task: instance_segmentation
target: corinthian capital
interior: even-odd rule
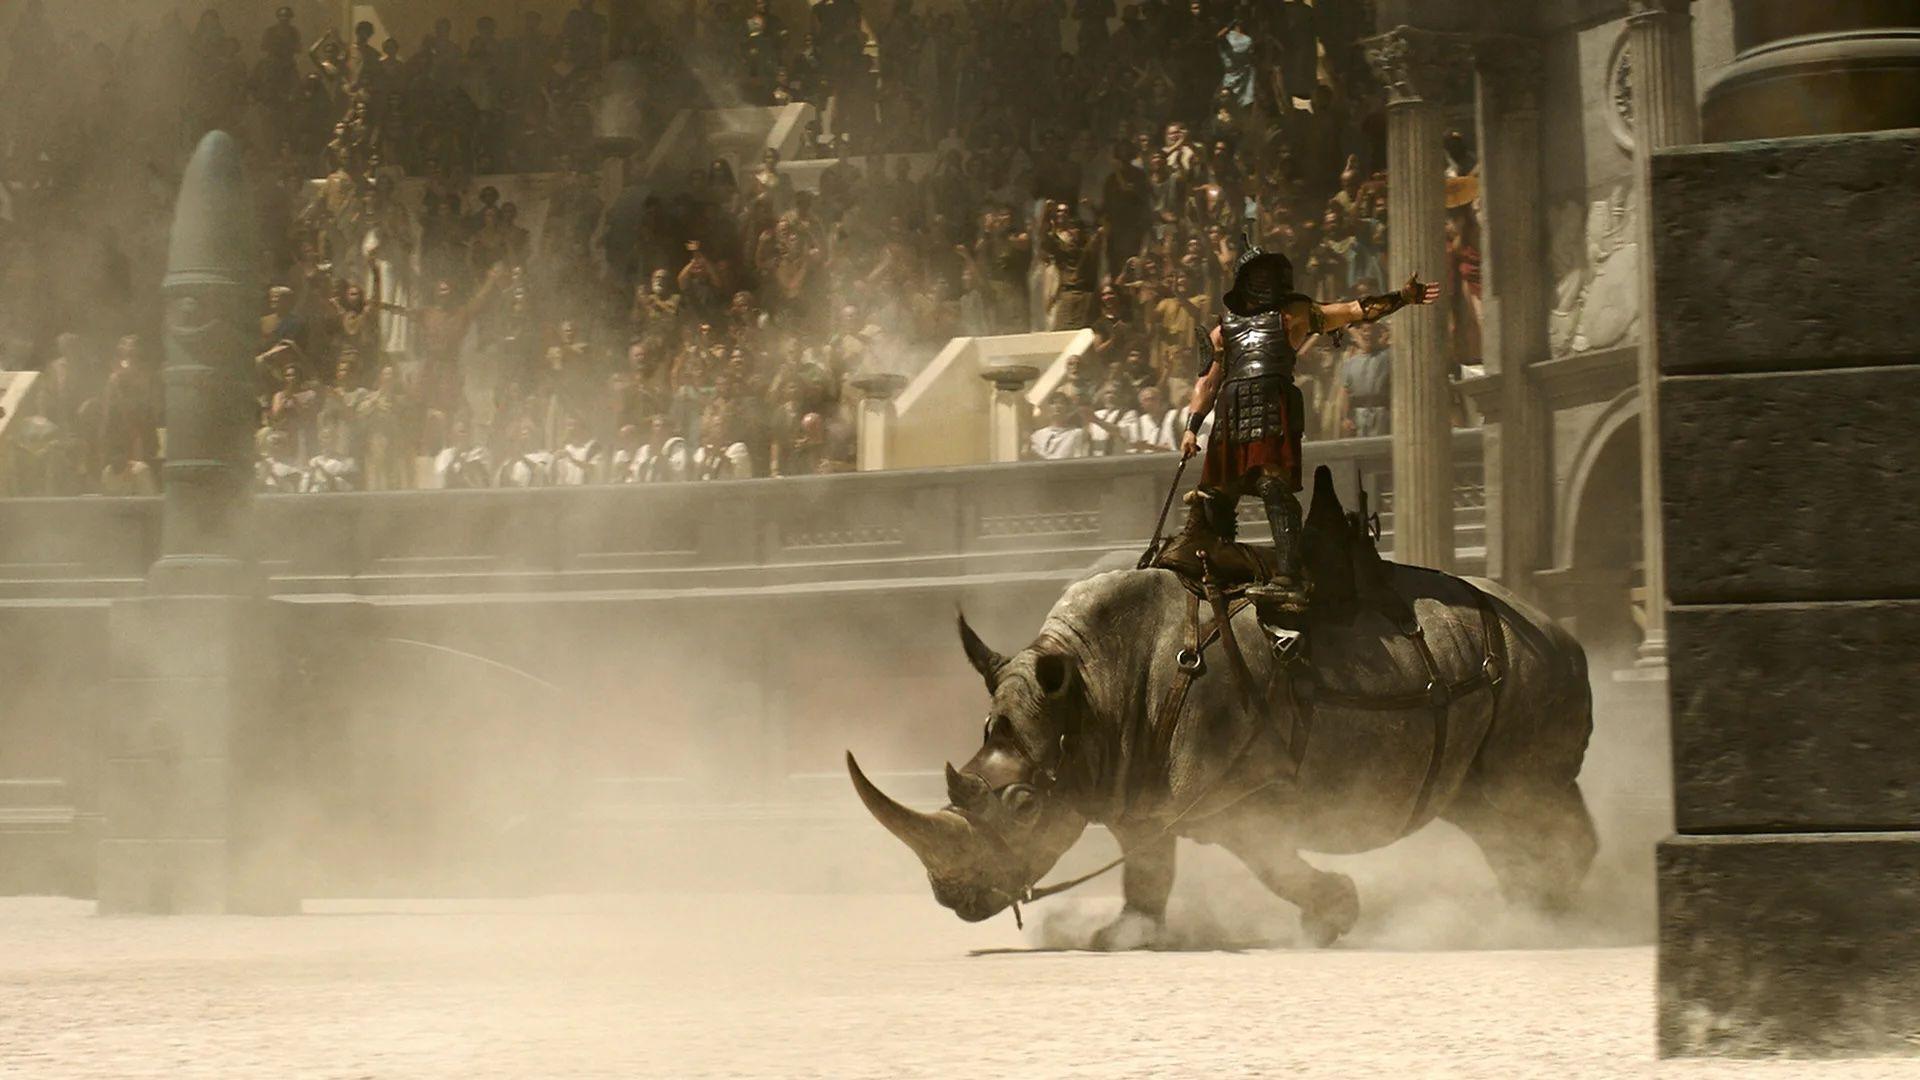
[[[1361,41],[1368,64],[1387,92],[1389,104],[1424,102],[1445,106],[1465,101],[1469,95],[1472,52],[1469,39],[1464,35],[1436,32],[1401,26],[1383,34]]]

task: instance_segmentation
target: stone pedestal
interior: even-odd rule
[[[856,461],[858,471],[876,471],[893,467],[898,415],[894,402],[909,380],[897,374],[875,374],[853,380],[853,385],[861,394],[857,425]]]
[[[1913,695],[1914,645],[1920,634],[1920,490],[1910,405],[1920,394],[1920,321],[1909,317],[1911,282],[1919,280],[1920,132],[1904,131],[1683,148],[1652,155],[1651,211],[1657,291],[1670,667],[1677,836],[1660,847],[1659,1047],[1664,1054],[1920,1054],[1920,741]]]
[[[1398,287],[1413,273],[1428,281],[1445,281],[1445,105],[1465,100],[1470,90],[1471,55],[1467,37],[1401,27],[1362,42],[1370,65],[1387,90],[1389,201],[1388,287]],[[1453,466],[1451,450],[1451,388],[1448,375],[1446,328],[1447,296],[1438,303],[1402,310],[1394,318],[1392,401],[1394,554],[1397,561],[1446,570],[1453,564]]]
[[[272,655],[266,601],[245,597],[153,596],[114,602],[110,621],[113,691],[102,780],[102,831],[98,851],[96,899],[101,914],[274,914],[298,909],[288,857],[279,815],[266,809],[281,800],[288,777],[274,775],[273,670],[278,658]]]
[[[1539,91],[1543,74],[1539,41],[1498,36],[1476,44],[1477,97],[1486,231],[1483,280],[1485,352],[1489,373],[1498,378],[1498,406],[1485,427],[1488,574],[1522,595],[1533,594],[1533,573],[1548,564],[1553,502],[1550,473],[1551,414],[1530,365],[1549,355],[1542,199],[1540,195],[1541,155]]]
[[[1031,410],[1026,398],[1026,390],[1039,375],[1039,369],[1026,365],[996,365],[982,372],[981,377],[993,385],[989,417],[989,463],[1015,462],[1022,459],[1026,441],[1031,425]]]

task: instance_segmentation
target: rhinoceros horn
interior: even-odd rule
[[[991,694],[997,687],[1001,669],[1008,663],[1007,659],[986,645],[971,628],[963,614],[958,615],[958,629],[966,655],[970,663],[983,678]]]
[[[950,811],[923,813],[900,804],[879,790],[864,774],[850,752],[845,756],[850,777],[863,804],[884,827],[908,846],[931,871],[961,864],[976,838],[970,825],[959,815]]]

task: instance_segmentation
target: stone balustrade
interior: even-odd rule
[[[1078,571],[1108,552],[1138,546],[1149,536],[1177,462],[1170,453],[1080,460],[708,483],[567,488],[269,496],[257,498],[251,543],[280,593],[390,594],[788,586],[835,581],[958,576],[992,572]],[[158,552],[160,499],[83,497],[0,499],[0,598],[97,598],[133,594]],[[1308,443],[1306,463],[1331,465],[1343,492],[1351,492],[1357,469],[1389,512],[1390,439],[1374,438]],[[1460,476],[1455,503],[1467,512],[1478,498],[1479,431],[1462,429],[1452,435]],[[1471,514],[1460,522],[1460,554],[1471,566],[1477,539]]]

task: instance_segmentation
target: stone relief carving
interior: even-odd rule
[[[1059,512],[1020,513],[997,515],[982,515],[979,520],[978,534],[984,538],[1055,535],[1097,532],[1101,526],[1098,512],[1067,511]]]
[[[1623,30],[1613,47],[1604,73],[1605,117],[1610,135],[1621,150],[1630,156],[1635,148],[1634,112],[1635,106],[1632,84],[1633,58],[1629,35]]]
[[[882,544],[900,544],[904,538],[904,528],[898,524],[851,524],[815,527],[805,523],[795,523],[781,528],[780,536],[783,547],[790,549],[855,547]]]
[[[1635,228],[1638,206],[1632,183],[1623,181],[1588,206],[1583,217],[1580,205],[1571,199],[1551,209],[1549,216],[1550,267],[1554,278],[1554,304],[1549,327],[1550,348],[1555,357],[1619,346],[1636,331],[1639,320],[1640,253]]]

